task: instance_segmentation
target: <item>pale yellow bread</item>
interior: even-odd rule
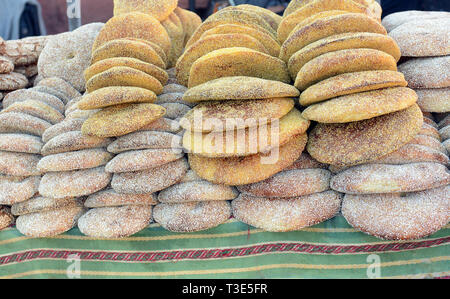
[[[294,87],[288,84],[277,81],[252,77],[238,76],[234,76],[232,77],[226,77],[213,80],[189,89],[183,96],[183,100],[187,102],[219,101],[234,100],[247,100],[291,97],[296,97],[300,95],[299,91]]]
[[[107,107],[121,104],[136,103],[153,103],[156,101],[157,97],[154,92],[147,89],[136,87],[124,87],[114,86],[99,89],[93,92],[83,96],[83,97],[78,103],[78,108],[82,110],[89,110],[103,108]]]
[[[211,35],[222,34],[231,34],[236,33],[248,35],[258,40],[267,50],[269,54],[277,58],[279,55],[281,45],[279,44],[278,40],[269,34],[263,31],[250,27],[242,25],[236,24],[223,24],[225,25],[220,25],[212,28],[208,30],[203,33],[200,39],[204,38]]]
[[[156,66],[134,58],[126,57],[115,57],[102,60],[92,65],[84,71],[84,75],[87,82],[94,76],[99,74],[112,68],[121,66],[124,67],[129,67],[143,72],[157,79],[164,86],[168,81],[168,75],[166,71]]]
[[[294,101],[290,98],[275,98],[268,99],[241,101],[211,102],[200,103],[191,110],[180,120],[180,124],[185,130],[199,132],[224,131],[238,129],[243,129],[249,127],[256,126],[263,122],[269,122],[274,119],[280,119],[292,110],[294,106]],[[233,120],[243,120],[234,122]]]
[[[323,163],[335,165],[355,165],[367,163],[397,150],[416,136],[420,130],[423,123],[423,117],[419,107],[416,104],[404,110],[381,116],[371,119],[357,122],[342,124],[319,124],[313,129],[309,135],[309,141],[307,147],[309,154],[315,159]]]
[[[399,87],[406,87],[407,83],[402,73],[399,72],[386,70],[387,71],[367,71],[352,73],[344,73],[321,81],[309,87],[301,93],[299,102],[302,106],[306,106],[326,100],[341,96],[353,94],[386,88]]]
[[[257,51],[241,47],[230,48],[215,50],[199,58],[192,66],[190,72],[188,87],[191,88],[201,84],[218,78],[234,76],[247,76],[260,78],[270,80],[280,81],[288,84],[290,80],[286,64],[279,59]]]
[[[268,9],[259,6],[246,4],[240,4],[242,5],[232,6],[226,7],[225,10],[232,9],[240,9],[253,12],[258,14],[260,16],[276,31],[280,23],[281,23],[282,17]]]
[[[277,31],[279,40],[282,44],[284,42],[295,27],[300,23],[312,16],[320,12],[332,10],[337,10],[350,12],[357,13],[366,13],[367,9],[363,6],[353,1],[349,0],[317,0],[311,2],[299,9],[294,12],[283,18]]]
[[[200,39],[204,32],[208,30],[221,25],[230,24],[235,24],[250,27],[264,32],[270,35],[274,38],[276,38],[276,31],[261,17],[257,14],[253,12],[241,10],[230,10],[228,11],[222,11],[214,14],[210,16],[200,25],[186,44],[186,48],[188,48],[194,43]]]
[[[176,8],[178,4],[178,0],[166,0],[162,1],[158,0],[114,0],[114,16],[134,12],[132,13],[138,12],[152,15],[159,21],[166,19]]]
[[[119,57],[128,57],[138,59],[145,62],[158,66],[159,68],[166,69],[166,64],[157,52],[150,46],[144,42],[140,42],[135,40],[118,39],[116,40],[109,41],[104,44],[96,49],[92,54],[91,64],[94,64],[99,61],[110,58]]]
[[[432,234],[448,224],[450,212],[449,214],[450,185],[438,188],[414,193],[359,195],[346,195],[343,201],[342,208],[342,213],[348,222],[357,229],[383,239],[396,240],[401,240],[420,239]]]
[[[384,28],[378,21],[363,14],[355,13],[348,13],[317,19],[308,24],[299,24],[304,25],[299,28],[295,28],[283,44],[280,51],[280,59],[287,62],[293,54],[302,48],[318,40],[337,34],[352,32],[369,32],[382,34],[386,34],[386,30]]]
[[[404,87],[394,87],[342,96],[320,103],[311,105],[303,111],[302,116],[307,119],[321,123],[346,123],[364,120],[391,113],[405,109],[416,103],[417,99],[417,94],[411,89]]]
[[[304,90],[314,84],[331,77],[345,73],[349,73],[365,71],[386,70],[397,71],[397,64],[395,59],[390,55],[378,50],[372,49],[348,49],[328,53],[317,57],[305,64],[298,73],[294,85],[300,90]]]
[[[202,23],[202,21],[200,17],[195,13],[185,9],[178,7],[176,7],[174,11],[174,12],[179,18],[182,24],[185,34],[185,39],[183,45],[186,45],[187,42],[191,37],[195,31]]]
[[[389,36],[377,33],[365,32],[351,32],[334,35],[321,39],[310,44],[299,50],[292,55],[288,62],[288,66],[291,77],[295,78],[302,67],[311,60],[321,55],[331,52],[349,49],[360,49],[362,48],[379,50],[392,56],[397,61],[399,61],[401,54],[400,50],[395,41]]]
[[[245,157],[217,158],[207,158],[191,154],[189,156],[189,162],[192,169],[202,178],[213,183],[229,185],[241,185],[255,183],[264,180],[281,171],[285,168],[293,164],[299,157],[305,146],[307,139],[307,134],[297,136],[283,146],[278,149],[278,155],[273,156],[258,154]]]
[[[164,116],[166,110],[161,106],[149,103],[142,103],[140,104],[125,104],[108,107],[98,112],[85,121],[82,127],[83,134],[101,137],[121,136],[138,130],[144,126]]]
[[[217,34],[205,36],[189,47],[181,56],[176,63],[177,77],[177,81],[181,84],[187,86],[189,81],[190,71],[193,64],[201,57],[213,51],[225,48],[240,47],[244,46],[247,48],[264,53],[268,53],[267,49],[257,39],[245,34],[234,33],[230,34]]]
[[[167,55],[169,53],[171,46],[171,42],[166,30],[159,21],[150,15],[138,12],[133,12],[119,15],[112,18],[106,23],[98,35],[93,46],[93,52],[99,47],[109,41],[122,38],[136,38],[150,41],[160,46]]]
[[[243,194],[232,202],[233,215],[237,220],[266,231],[277,232],[296,231],[319,223],[334,217],[339,211],[342,200],[340,193],[332,191],[285,199],[271,199],[260,197],[255,197]]]
[[[219,132],[206,133],[186,131],[183,137],[183,147],[190,153],[204,157],[217,158],[244,156],[253,155],[259,153],[266,153],[289,142],[296,136],[305,133],[309,126],[310,122],[303,118],[298,110],[294,109],[279,120],[275,120],[270,123],[244,129]]]
[[[139,87],[148,89],[154,92],[158,95],[162,93],[163,87],[160,81],[154,77],[146,73],[136,69],[130,67],[119,66],[113,67],[94,76],[86,82],[86,89],[89,94],[99,89],[112,86],[122,86]]]

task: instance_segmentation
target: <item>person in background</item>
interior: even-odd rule
[[[450,11],[450,0],[381,0],[381,4],[383,11],[383,19],[387,15],[397,12],[409,10],[435,11]]]
[[[32,36],[46,35],[46,30],[42,16],[40,3],[36,0],[0,0],[0,37],[6,40],[12,40]]]

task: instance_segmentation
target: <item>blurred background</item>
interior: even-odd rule
[[[84,24],[92,22],[106,22],[113,14],[113,0],[0,0],[0,4],[2,8],[0,11],[0,36],[4,39],[16,39],[28,36],[55,34],[68,31],[67,6],[76,1],[80,1],[81,11],[81,23]],[[227,5],[252,4],[267,8],[281,15],[290,1],[278,0],[179,0],[180,7],[194,11],[204,19],[214,12]],[[441,10],[450,11],[450,0],[381,0],[381,4],[383,8],[383,16],[395,12],[407,10]]]

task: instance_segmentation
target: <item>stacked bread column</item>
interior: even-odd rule
[[[73,227],[83,210],[82,206],[79,201],[69,199],[59,200],[55,200],[39,191],[39,193],[23,185],[23,189],[19,189],[14,192],[24,192],[37,193],[33,198],[25,200],[16,201],[12,207],[12,214],[18,216],[16,224],[17,229],[22,233],[28,236],[37,237],[44,237],[53,236],[64,232]],[[43,121],[42,125],[46,123],[45,130],[39,133],[39,153],[41,154],[44,147],[44,142],[42,139],[46,130],[61,123],[64,118],[63,114],[64,102],[52,95],[36,91],[30,89],[22,95],[22,99],[18,90],[15,94],[10,94],[5,103],[8,107],[5,110],[9,113],[18,114],[19,120],[23,121],[32,116],[36,119],[28,119],[28,121],[33,121],[38,126],[37,119],[41,119]],[[36,170],[36,174],[41,174],[45,172],[37,162],[34,166]],[[16,140],[16,145],[20,144],[23,146],[27,143],[26,140]],[[67,88],[71,87],[68,83],[59,82],[63,89],[65,83]],[[37,177],[37,182],[36,189],[40,186],[40,177]],[[22,113],[30,113],[24,120]],[[71,96],[65,93],[63,98],[68,98]],[[46,102],[38,100],[44,98]],[[40,155],[35,158],[42,159]]]
[[[187,102],[201,103],[189,112],[182,124],[186,131],[183,137],[183,147],[189,151],[190,166],[200,177],[216,184],[237,185],[256,182],[267,178],[293,163],[299,157],[306,139],[305,132],[309,124],[293,106],[291,97],[299,93],[286,83],[290,81],[285,63],[275,57],[279,46],[275,39],[275,30],[278,25],[277,19],[264,9],[255,10],[252,6],[238,6],[225,9],[209,17],[197,30],[188,42],[186,51],[177,62],[177,77],[179,82],[187,85],[189,89],[183,98]],[[250,130],[265,134],[264,130],[270,129],[270,120],[280,121],[280,144],[273,145],[268,138],[251,137]],[[280,146],[280,157],[272,164],[262,165],[261,156]],[[227,118],[245,122],[234,126],[225,122]],[[226,141],[227,133],[231,134],[234,142]],[[274,20],[269,23],[265,18]],[[245,139],[239,141],[239,135]],[[253,125],[248,123],[254,119]]]
[[[396,62],[400,59],[400,51],[394,40],[387,36],[385,30],[377,20],[365,14],[352,12],[332,12],[325,9],[296,25],[282,46],[281,57],[287,60],[291,73],[296,78],[295,86],[301,89],[300,104],[308,107],[302,112],[305,118],[318,122],[311,133],[307,148],[312,157],[323,163],[330,164],[334,171],[344,170],[331,179],[331,189],[348,194],[344,198],[342,211],[349,223],[362,230],[383,238],[413,238],[423,236],[442,227],[442,223],[446,221],[445,202],[434,206],[434,202],[440,195],[447,194],[445,189],[433,189],[448,184],[448,177],[445,166],[438,163],[419,163],[423,160],[413,156],[404,157],[405,147],[427,144],[435,149],[438,144],[416,137],[422,128],[423,116],[416,103],[418,95],[412,90],[405,87],[407,83],[401,73],[397,72]],[[409,193],[402,196],[399,192],[422,191],[432,189],[428,194]],[[306,5],[298,8],[298,15],[310,8]],[[359,196],[363,193],[388,193],[383,195]],[[413,210],[420,209],[423,204],[423,210],[416,219]],[[425,229],[428,220],[432,229]],[[435,216],[437,221],[429,222]]]
[[[42,50],[44,47],[48,38],[47,36],[41,37],[32,37],[16,40],[5,41],[0,38],[0,102],[4,95],[12,91],[28,87],[28,86],[34,82],[37,74],[37,62]]]
[[[109,145],[108,151],[116,155],[106,166],[106,171],[113,175],[110,189],[100,192],[89,197],[85,203],[86,207],[92,208],[78,222],[81,232],[89,236],[113,238],[130,236],[145,228],[152,219],[152,205],[156,204],[156,192],[176,183],[187,171],[187,162],[180,151],[172,148],[175,139],[180,137],[173,134],[179,131],[179,125],[172,120],[163,117],[167,111],[161,106],[153,104],[163,91],[163,87],[169,79],[165,70],[172,44],[168,34],[160,22],[149,14],[134,12],[117,15],[107,22],[98,37],[93,50],[92,65],[85,71],[88,93],[76,105],[79,109],[87,111],[101,109],[86,120],[82,128],[83,133],[88,136],[117,137],[115,141]]]

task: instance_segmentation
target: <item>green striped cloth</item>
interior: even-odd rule
[[[127,239],[113,240],[99,240],[83,236],[76,228],[61,236],[45,239],[36,239],[24,237],[13,227],[0,232],[0,278],[65,278],[69,277],[96,278],[312,278],[448,278],[450,274],[450,225],[426,239],[410,241],[383,241],[359,232],[350,227],[341,215],[333,219],[302,231],[282,233],[269,233],[249,226],[232,219],[219,227],[203,232],[184,234],[168,232],[158,225],[153,224],[145,230]]]

